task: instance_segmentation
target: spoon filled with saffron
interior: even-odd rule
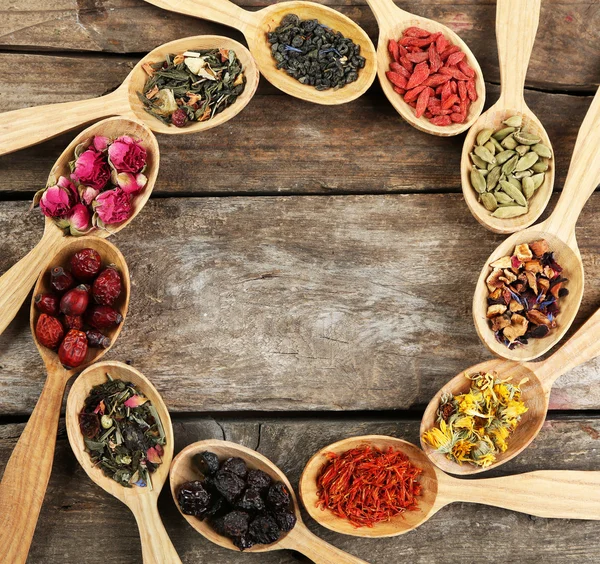
[[[511,360],[524,362],[538,358],[560,341],[574,320],[582,300],[584,285],[583,265],[576,239],[575,226],[583,207],[600,182],[600,88],[595,96],[579,130],[565,184],[553,213],[543,222],[511,235],[494,251],[484,265],[476,285],[473,300],[473,316],[476,330],[483,343],[497,356]],[[544,294],[542,287],[536,288],[536,280],[525,278],[526,283],[521,286],[525,294],[532,295],[533,306],[528,301],[526,314],[511,317],[509,330],[496,327],[488,298],[493,299],[496,290],[509,296],[513,296],[519,276],[534,275],[528,269],[537,265],[532,259],[530,245],[536,242],[547,248],[541,264],[549,260],[552,265],[543,284],[554,284],[560,280],[568,295],[561,289],[558,313],[550,318],[536,312],[541,306],[539,300]],[[528,332],[529,324],[537,326],[543,324],[551,326],[540,338]],[[502,261],[515,259],[508,269]],[[526,344],[520,337],[527,338]]]
[[[521,121],[523,131],[536,137],[543,147],[536,144],[535,148],[546,157],[553,154],[549,137],[537,116],[528,108],[523,95],[526,74],[538,26],[541,0],[499,0],[497,4],[496,27],[501,84],[501,94],[497,102],[479,117],[465,138],[461,160],[461,179],[464,198],[473,216],[485,227],[496,233],[511,234],[534,223],[544,211],[552,193],[555,169],[553,159],[539,159],[538,166],[547,165],[542,182],[527,202],[526,212],[515,217],[496,217],[483,204],[470,178],[475,166],[470,155],[474,150],[479,135],[484,131],[490,130],[503,137],[499,146],[495,139],[489,139],[497,148],[498,166],[502,166],[500,160],[511,154],[506,147],[524,147],[513,138],[523,133],[503,122],[511,119]],[[518,158],[517,152],[512,151],[513,155]]]
[[[305,1],[285,1],[271,5],[254,12],[247,11],[228,0],[145,0],[155,6],[175,12],[220,23],[239,30],[244,35],[261,73],[274,86],[287,94],[309,102],[327,105],[343,104],[359,98],[370,86],[376,75],[376,55],[374,46],[366,33],[352,20],[335,10],[316,3]],[[364,67],[357,70],[358,76],[356,80],[336,89],[319,90],[292,77],[285,71],[277,68],[277,62],[272,54],[272,45],[268,40],[267,33],[272,32],[279,26],[283,18],[292,14],[303,20],[317,20],[321,28],[327,28],[340,33],[360,47],[360,55],[365,58]],[[303,49],[286,44],[284,49],[298,52]],[[342,53],[338,62],[345,57]],[[312,34],[308,31],[306,38]]]
[[[510,476],[475,480],[463,480],[451,477],[438,469],[418,447],[406,441],[388,436],[369,435],[349,438],[332,444],[318,451],[307,463],[300,480],[300,496],[307,511],[319,524],[338,533],[362,537],[388,537],[401,535],[417,528],[445,506],[454,502],[466,502],[493,506],[546,518],[583,519],[600,520],[600,497],[590,495],[590,491],[596,491],[600,486],[600,471],[537,471]],[[317,506],[320,499],[317,481],[324,465],[335,456],[366,445],[374,449],[399,451],[404,454],[411,466],[417,469],[417,490],[412,482],[416,506],[385,520],[376,523],[371,527],[357,527],[348,520],[338,516],[328,509],[322,509]]]
[[[142,121],[154,132],[166,134],[183,134],[196,133],[221,125],[234,117],[246,107],[256,91],[259,79],[259,74],[254,59],[246,48],[238,42],[228,38],[219,36],[196,36],[176,40],[162,45],[154,49],[138,62],[120,86],[112,92],[98,98],[26,108],[0,114],[0,155],[6,154],[34,145],[77,127],[108,116],[121,116]],[[198,51],[206,49],[221,49],[234,52],[241,63],[246,82],[244,90],[234,103],[210,119],[203,121],[189,121],[183,128],[167,124],[147,112],[140,98],[149,75],[147,71],[151,65],[165,61],[167,55]]]
[[[431,461],[444,471],[453,474],[466,475],[479,473],[501,465],[521,453],[539,434],[547,415],[551,389],[555,381],[562,375],[578,366],[595,358],[600,355],[600,341],[597,337],[600,330],[600,309],[555,353],[543,361],[523,363],[499,359],[490,360],[476,365],[462,372],[449,381],[430,401],[423,415],[420,432],[422,448]],[[424,433],[439,426],[439,410],[443,397],[454,396],[468,393],[472,383],[466,376],[480,373],[496,375],[500,380],[505,380],[514,385],[520,385],[521,395],[520,399],[527,409],[522,415],[515,429],[506,439],[507,449],[497,454],[493,463],[485,467],[478,466],[468,463],[459,464],[438,451],[422,438]]]
[[[131,199],[131,209],[129,217],[125,220],[108,226],[104,229],[92,228],[88,233],[96,237],[104,238],[118,232],[130,224],[142,209],[150,197],[158,174],[160,157],[158,144],[154,135],[148,128],[139,122],[123,118],[108,118],[93,125],[82,132],[71,142],[53,166],[49,176],[48,186],[54,185],[59,177],[69,177],[71,173],[69,162],[75,159],[74,152],[81,143],[91,143],[95,136],[105,137],[113,139],[123,136],[129,136],[139,141],[146,153],[146,166],[144,173],[147,180],[144,188]],[[46,216],[43,236],[35,248],[0,277],[0,334],[2,334],[19,310],[43,268],[48,256],[56,254],[60,250],[77,238],[67,234],[67,230],[61,228],[54,219]]]
[[[287,490],[295,519],[291,529],[281,533],[278,539],[269,544],[256,544],[244,549],[244,552],[255,553],[286,549],[300,552],[318,564],[367,564],[363,561],[327,543],[310,532],[302,520],[297,500],[290,482],[282,471],[267,458],[255,451],[231,442],[211,439],[193,443],[181,451],[173,461],[170,474],[171,491],[175,502],[183,516],[192,527],[206,538],[219,546],[239,552],[240,550],[229,537],[217,533],[212,525],[213,521],[209,518],[201,519],[183,512],[178,500],[180,489],[184,484],[205,478],[196,465],[195,459],[203,453],[213,453],[221,463],[231,458],[242,459],[248,471],[260,471],[268,476],[269,482],[281,482]]]
[[[167,479],[170,465],[173,455],[174,441],[172,426],[168,410],[161,396],[149,380],[137,370],[123,363],[114,361],[105,361],[94,365],[83,371],[73,384],[68,396],[66,410],[66,426],[70,445],[78,461],[93,482],[125,504],[133,513],[137,522],[141,538],[143,562],[147,564],[177,563],[181,562],[165,529],[157,508],[158,497]],[[107,374],[111,379],[133,384],[135,390],[141,392],[153,407],[153,418],[164,439],[160,456],[152,461],[155,469],[146,479],[126,487],[105,474],[98,464],[94,463],[87,448],[80,424],[80,416],[83,412],[85,403],[93,388],[107,382]],[[135,395],[127,401],[140,397]],[[128,409],[135,409],[126,404]]]
[[[392,0],[366,0],[375,16],[379,27],[379,36],[377,50],[377,74],[383,90],[389,101],[403,119],[419,130],[436,136],[454,136],[470,128],[482,112],[485,100],[485,85],[481,69],[476,58],[465,42],[452,30],[439,22],[415,15],[398,8]],[[440,88],[442,100],[434,111],[433,95],[427,94]],[[445,95],[443,88],[451,86],[452,82],[461,88]],[[468,105],[468,110],[461,106],[460,111],[448,111],[461,104],[461,100]],[[423,113],[417,117],[416,109],[420,106],[419,99],[424,102]],[[416,73],[425,72],[421,80],[416,80]],[[435,111],[432,123],[426,113]],[[409,106],[408,100],[418,103],[416,108]],[[460,51],[464,54],[463,58],[455,63],[455,59],[461,58]],[[405,53],[407,48],[416,50]],[[448,99],[450,105],[443,106]],[[412,36],[403,37],[405,32]]]
[[[125,259],[118,249],[105,239],[91,236],[69,238],[43,267],[33,293],[30,316],[31,334],[46,367],[47,377],[40,397],[8,461],[0,485],[0,562],[22,563],[26,561],[52,468],[59,419],[65,387],[71,377],[99,359],[111,348],[121,331],[128,307],[130,294],[130,281],[128,268]],[[50,270],[57,266],[66,271],[73,255],[84,249],[92,249],[100,255],[102,270],[112,264],[121,277],[121,291],[111,307],[118,315],[102,331],[103,339],[97,344],[88,343],[87,335],[80,330],[68,331],[61,327],[58,318],[41,312],[36,304],[36,296],[47,295],[55,291]],[[58,342],[63,335],[57,335],[58,331],[66,333],[57,354]],[[63,365],[67,358],[73,363],[72,367]],[[55,343],[48,342],[57,338]]]

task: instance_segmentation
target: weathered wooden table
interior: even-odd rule
[[[133,225],[113,239],[128,260],[133,281],[130,312],[122,335],[108,357],[130,362],[153,380],[172,411],[178,449],[204,437],[226,438],[257,449],[283,468],[295,485],[310,454],[334,440],[363,433],[389,434],[418,442],[418,425],[424,405],[449,376],[490,356],[477,338],[471,318],[471,295],[482,264],[501,238],[483,230],[470,215],[460,195],[459,158],[463,138],[443,139],[421,134],[400,120],[376,84],[363,98],[339,108],[310,105],[279,93],[262,79],[257,96],[235,120],[199,136],[161,136],[161,170],[153,198]],[[138,0],[13,0],[0,0],[0,111],[101,95],[117,87],[141,55],[163,42],[190,35],[214,32],[241,39],[237,31],[165,12]],[[310,528],[328,541],[371,562],[599,562],[600,542],[598,522],[547,520],[476,505],[456,504],[445,509],[414,533],[392,539],[370,540],[339,536],[307,520]],[[557,191],[564,182],[576,134],[600,77],[600,2],[596,0],[544,0],[525,98],[547,128],[556,152]],[[30,555],[30,562],[140,562],[141,554],[135,522],[129,511],[90,482],[72,454],[61,426],[53,473]],[[538,469],[600,469],[600,360],[568,373],[553,390],[550,416],[536,443],[492,476]],[[53,162],[74,135],[69,133],[37,147],[0,158],[0,273],[6,270],[34,245],[42,233],[42,215],[27,211],[32,194],[44,184]],[[42,387],[43,367],[29,332],[27,306],[0,338],[0,469],[4,466]],[[460,33],[480,60],[487,83],[489,104],[497,98],[499,81],[494,33],[495,1],[430,0],[399,3],[402,7],[441,21]],[[276,564],[299,561],[291,552],[241,556],[209,544],[185,523],[165,490],[159,507],[183,562]],[[595,194],[582,213],[577,231],[588,284],[575,329],[600,305],[600,194]],[[328,0],[329,4],[358,21],[375,40],[378,31],[372,14],[362,0]],[[242,0],[250,8],[262,6],[262,0]]]

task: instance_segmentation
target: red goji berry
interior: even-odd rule
[[[448,42],[446,38],[441,34],[440,34],[435,43],[436,47],[436,52],[441,53],[445,50],[449,43]]]
[[[450,125],[452,122],[450,116],[446,115],[439,115],[441,116],[436,116],[431,119],[430,121],[433,125],[444,126]]]
[[[450,82],[446,82],[442,87],[441,98],[442,104],[452,93],[451,83]]]
[[[471,101],[476,101],[478,97],[475,84],[475,80],[473,79],[469,79],[466,84],[468,96]]]
[[[414,63],[421,63],[427,61],[428,61],[429,57],[428,52],[419,50],[419,51],[407,54],[407,58],[408,60]]]
[[[462,100],[466,100],[468,97],[467,91],[466,84],[463,80],[458,83],[458,90],[459,98]]]
[[[450,80],[450,76],[438,74],[433,74],[428,77],[424,82],[427,86],[433,87],[437,87],[441,85]]]
[[[452,54],[461,50],[460,49],[459,47],[455,45],[448,45],[440,54],[441,59],[444,61]]]
[[[390,71],[386,71],[386,75],[389,81],[396,86],[400,88],[406,89],[407,81],[405,77],[400,74]]]
[[[405,69],[402,65],[396,62],[392,62],[390,65],[390,70],[399,74],[400,74],[407,79],[409,79],[411,74],[410,72]]]
[[[429,74],[429,67],[427,63],[423,62],[416,65],[414,69],[413,73],[406,86],[407,90],[409,90],[419,85],[428,78]]]
[[[430,44],[428,51],[428,58],[430,62],[430,69],[432,73],[435,73],[442,67],[443,63],[441,59],[437,50],[436,49],[434,44]]]
[[[389,40],[388,45],[388,50],[393,59],[397,62],[398,61],[400,56],[397,42],[393,40]]]
[[[405,102],[410,103],[416,100],[418,96],[427,86],[423,85],[421,85],[409,90],[408,89],[404,98]]]
[[[402,88],[400,88],[396,86],[393,87],[393,88],[395,92],[401,95],[404,95],[406,92],[406,90]]]
[[[458,113],[454,113],[450,114],[450,116],[451,120],[455,123],[462,123],[465,121],[466,117],[465,115]]]
[[[413,26],[406,29],[403,33],[404,36],[423,38],[429,37],[431,34],[430,32],[421,28]]]
[[[446,65],[451,66],[457,65],[457,64],[465,58],[465,53],[461,51],[457,51],[457,52],[451,54],[446,61]]]
[[[455,103],[459,101],[459,97],[455,94],[451,94],[443,103],[442,101],[442,109],[447,109],[452,108],[452,107]]]
[[[408,60],[407,56],[401,55],[399,61],[402,66],[410,73],[414,72],[413,71],[414,66],[412,62]]]
[[[424,113],[427,107],[428,99],[429,101],[430,93],[432,92],[431,88],[427,87],[419,94],[417,101],[416,108],[416,112],[415,114],[417,118],[420,118]]]
[[[470,78],[474,78],[475,76],[475,71],[463,60],[458,63],[458,67],[460,71],[468,77]]]

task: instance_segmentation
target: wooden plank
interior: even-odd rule
[[[600,539],[597,534],[597,523],[592,521],[558,520],[535,518],[505,510],[458,502],[445,508],[415,532],[395,538],[368,540],[336,534],[321,527],[305,515],[305,521],[314,532],[333,544],[374,564],[382,564],[404,560],[421,564],[439,561],[440,547],[443,542],[444,562],[463,562],[472,542],[476,542],[489,561],[498,562],[582,564],[597,562],[600,557]],[[53,473],[30,554],[31,563],[78,562],[105,564],[142,561],[135,521],[128,509],[91,482],[76,462],[61,428]],[[175,420],[176,450],[194,441],[209,438],[226,438],[255,448],[278,464],[286,473],[296,488],[301,471],[311,455],[322,447],[347,436],[367,434],[388,434],[418,442],[418,421],[357,420],[344,418],[319,420],[306,417],[300,420],[278,419],[251,420],[211,419]],[[496,475],[517,473],[540,469],[597,470],[600,463],[600,450],[598,446],[599,419],[582,417],[548,421],[534,444],[517,458],[498,469]],[[290,552],[267,553],[259,555],[239,555],[212,545],[187,525],[178,513],[169,492],[165,491],[160,499],[159,508],[167,529],[183,562],[222,564],[248,563],[263,564],[292,564],[299,559]],[[0,426],[0,472],[8,459],[22,425]]]
[[[452,375],[490,355],[476,336],[471,317],[472,292],[483,263],[502,238],[486,231],[472,219],[458,194],[426,195],[153,199],[132,226],[113,238],[128,262],[132,277],[131,307],[123,332],[108,357],[128,361],[155,381],[172,411],[285,410],[389,410],[423,406]],[[41,390],[43,367],[29,335],[28,314],[25,308],[0,339],[0,416],[30,413]],[[26,202],[4,202],[0,208],[3,241],[0,256],[0,272],[5,270],[35,244],[41,232],[41,216],[26,211]],[[591,228],[600,213],[600,195],[594,195],[584,210],[578,232],[587,279],[585,295],[575,329],[600,305],[600,272],[597,267],[600,232]],[[551,401],[553,409],[599,409],[600,389],[596,384],[600,360],[590,363],[559,380]]]
[[[149,51],[157,45],[184,36],[209,33],[240,35],[222,26],[166,12],[137,0],[49,0],[41,6],[33,6],[25,0],[1,0],[0,7],[4,17],[3,33],[0,37],[0,46],[8,49],[102,51],[121,53]],[[548,0],[542,4],[539,29],[528,78],[529,84],[535,87],[591,90],[598,81],[597,63],[600,40],[600,6],[592,0],[578,0],[570,2],[559,0]],[[398,3],[402,8],[442,22],[462,36],[479,59],[486,79],[493,82],[499,82],[494,34],[495,5],[493,1],[465,3],[454,0],[437,0],[417,5],[404,1]],[[338,9],[359,23],[375,41],[378,31],[373,14],[362,0],[327,0],[326,4]],[[241,4],[252,9],[269,5],[269,1],[244,0]]]
[[[448,190],[460,192],[459,166],[463,135],[449,139],[422,134],[400,119],[377,85],[358,101],[340,106],[326,107],[302,102],[281,94],[275,95],[263,79],[259,93],[243,112],[227,124],[198,135],[159,136],[162,154],[160,175],[155,189],[157,193],[260,193],[403,192]],[[24,107],[98,96],[119,85],[135,62],[130,58],[66,57],[0,54],[0,112]],[[526,100],[542,119],[556,151],[557,188],[563,185],[577,131],[591,101],[589,97],[529,91]],[[54,162],[75,134],[70,133],[27,150],[0,157],[0,170],[3,174],[0,192],[33,192],[43,185]],[[490,85],[489,106],[497,97],[499,88]],[[48,76],[41,85],[39,76]],[[75,77],[66,83],[66,75]],[[48,67],[55,69],[49,76]]]

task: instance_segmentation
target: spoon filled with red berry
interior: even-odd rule
[[[47,378],[41,395],[8,461],[0,485],[0,562],[25,563],[52,468],[60,411],[66,384],[71,377],[102,357],[111,347],[120,333],[128,308],[130,293],[129,271],[124,257],[116,247],[102,237],[83,236],[69,238],[46,264],[35,286],[31,306],[30,323],[34,341],[46,366]]]
[[[49,176],[46,188],[38,192],[34,201],[45,216],[45,228],[41,240],[29,253],[0,277],[0,335],[4,331],[19,310],[40,273],[48,256],[54,255],[77,236],[84,234],[105,238],[119,231],[131,223],[147,202],[152,192],[159,169],[159,146],[151,130],[139,122],[123,118],[110,118],[97,123],[81,132],[68,146],[53,166]],[[75,167],[71,172],[70,163]]]
[[[204,440],[190,445],[181,451],[173,461],[170,474],[171,491],[180,511],[189,524],[206,538],[218,545],[231,550],[255,553],[286,549],[298,551],[318,564],[365,564],[365,562],[327,543],[310,532],[302,520],[297,500],[292,487],[284,473],[268,459],[255,451],[235,443],[219,440]]]

